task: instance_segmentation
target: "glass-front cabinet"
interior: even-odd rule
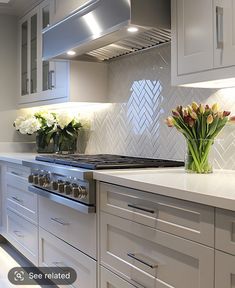
[[[39,105],[52,103],[51,101],[56,100],[67,97],[68,75],[68,64],[66,61],[52,62],[42,60],[42,51],[43,47],[42,38],[42,31],[50,26],[51,17],[53,10],[54,1],[45,0],[23,18],[19,21],[20,57],[20,90],[19,105],[30,104]],[[48,101],[50,103],[44,103]]]

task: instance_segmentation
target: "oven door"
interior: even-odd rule
[[[50,199],[50,200],[68,207],[76,210],[80,212],[88,214],[89,213],[95,213],[95,206],[93,205],[89,206],[85,204],[79,202],[65,197],[61,195],[55,194],[54,193],[35,186],[34,185],[30,185],[29,187],[28,185],[28,190],[31,192],[46,198]]]

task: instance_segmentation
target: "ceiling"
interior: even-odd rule
[[[11,15],[22,16],[32,8],[38,3],[42,1],[43,0],[0,0],[0,14],[6,14]]]

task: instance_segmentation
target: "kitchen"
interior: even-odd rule
[[[1,1],[0,10],[0,72],[2,132],[0,137],[1,183],[1,230],[2,240],[0,258],[3,265],[0,269],[0,287],[16,287],[24,275],[21,286],[41,287],[43,282],[28,282],[27,273],[19,267],[41,267],[42,271],[75,272],[76,276],[70,283],[54,282],[60,287],[124,287],[226,288],[235,286],[235,216],[234,171],[235,167],[234,124],[228,122],[213,143],[213,172],[186,173],[184,166],[186,146],[185,141],[175,127],[168,128],[165,121],[175,107],[191,105],[197,111],[208,106],[215,111],[219,109],[215,103],[219,104],[223,112],[230,111],[231,115],[220,118],[226,119],[235,114],[234,85],[234,0],[219,0],[196,1],[188,0],[156,1],[147,0],[145,6],[141,0],[101,0],[97,1],[75,0],[49,0],[43,1],[12,0]],[[83,128],[79,128],[76,152],[86,155],[36,153],[35,133],[29,133],[16,125],[16,119],[29,119],[26,115],[36,115],[41,110],[46,111],[40,117],[57,115],[56,122],[61,113],[79,114]],[[94,158],[88,157],[99,154]]]

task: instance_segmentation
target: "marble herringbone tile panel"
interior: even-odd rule
[[[176,159],[183,160],[185,152],[185,145],[183,137],[174,129],[170,129],[164,124],[164,120],[170,113],[172,109],[178,105],[186,105],[194,101],[205,103],[210,103],[218,102],[223,109],[230,110],[235,114],[235,89],[227,89],[222,91],[209,89],[197,89],[178,87],[172,87],[170,83],[170,44],[165,45],[139,54],[118,59],[109,64],[109,97],[112,104],[107,110],[95,113],[93,121],[92,133],[88,143],[87,150],[88,153],[109,153],[156,158]],[[235,126],[227,126],[221,134],[214,146],[215,168],[235,169]]]

